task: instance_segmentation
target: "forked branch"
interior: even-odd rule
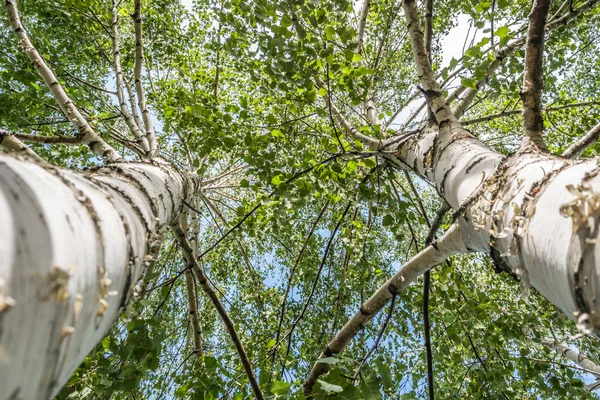
[[[419,79],[422,86],[422,91],[426,98],[427,102],[433,113],[439,125],[455,122],[457,121],[446,102],[441,90],[440,86],[436,80],[429,59],[429,55],[425,46],[424,36],[420,26],[419,17],[415,0],[405,0],[403,3],[404,11],[410,38],[412,51]]]

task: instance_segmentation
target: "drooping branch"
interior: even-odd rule
[[[150,147],[149,154],[151,158],[158,154],[158,149],[154,129],[149,110],[147,106],[142,79],[142,72],[144,61],[142,25],[141,0],[135,0],[134,5],[134,12],[132,16],[134,20],[136,45],[136,53],[134,71],[134,79],[138,100],[138,105],[142,115],[142,119],[146,130],[146,138]]]
[[[536,150],[547,151],[547,147],[543,138],[543,128],[542,101],[541,97],[543,88],[543,59],[545,26],[549,10],[550,0],[535,0],[529,18],[529,23],[527,37],[525,60],[525,66],[523,80],[523,86],[521,96],[523,104],[523,120],[524,136],[521,148],[525,150]]]
[[[583,136],[578,140],[572,144],[564,151],[562,155],[563,157],[572,159],[575,158],[585,151],[586,149],[597,141],[600,136],[600,123],[599,123],[590,130]]]
[[[123,89],[124,81],[120,60],[120,58],[118,24],[118,15],[119,15],[117,2],[116,0],[112,0],[112,33],[113,55],[113,65],[115,73],[116,87],[117,97],[122,115],[127,126],[136,139],[136,141],[143,151],[149,152],[149,143],[143,132],[141,131],[127,105]],[[132,108],[135,108],[135,104],[132,102]]]
[[[422,302],[423,316],[424,342],[426,351],[427,379],[429,400],[435,400],[435,392],[433,368],[433,358],[431,342],[431,334],[429,312],[429,303],[431,275],[430,271],[426,271],[424,275],[423,294],[423,304]],[[443,202],[433,221],[431,223],[428,217],[425,208],[417,190],[408,172],[405,170],[405,175],[408,182],[413,193],[417,199],[418,204],[424,219],[429,229],[425,242],[425,247],[432,244],[444,218],[450,209],[449,203]],[[394,187],[395,194],[397,192]]]
[[[42,78],[62,111],[66,117],[77,129],[82,139],[82,143],[88,145],[90,149],[100,156],[107,162],[114,162],[120,160],[121,156],[95,132],[84,117],[79,111],[60,84],[51,70],[31,42],[21,22],[16,2],[16,0],[6,0],[5,7],[12,29],[19,40],[19,45],[21,46],[39,74]]]
[[[320,358],[331,357],[341,353],[358,332],[371,320],[376,313],[380,311],[395,294],[399,294],[426,271],[452,255],[467,251],[462,240],[459,226],[454,223],[436,244],[428,246],[409,261],[391,278],[361,306],[360,311],[355,314],[329,343],[321,353]],[[313,366],[310,374],[303,385],[304,392],[307,396],[312,393],[312,389],[318,378],[329,370],[329,364],[316,362]]]
[[[352,202],[348,202],[340,218],[331,233],[323,254],[320,265],[319,265],[308,296],[304,302],[302,309],[293,322],[291,327],[285,336],[288,338],[288,342],[287,353],[289,354],[293,332],[307,311],[313,297],[323,269],[327,260],[330,251],[337,233],[349,210]]]
[[[173,229],[189,269],[193,271],[198,282],[207,296],[211,301],[224,324],[233,343],[253,391],[256,398],[262,400],[264,396],[256,379],[254,372],[243,345],[235,329],[234,325],[225,308],[214,290],[200,265],[194,256],[192,248],[187,240],[185,232],[177,224],[173,224]]]

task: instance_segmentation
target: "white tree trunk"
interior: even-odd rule
[[[161,160],[150,163],[120,163],[81,173],[31,163],[0,155],[0,285],[0,399],[49,399],[58,392],[84,358],[109,330],[130,299],[133,288],[150,258],[149,250],[161,231],[175,220],[188,193],[198,190],[198,180],[181,174],[169,164]]]
[[[577,319],[582,328],[600,332],[600,273],[600,263],[595,259],[600,256],[600,249],[598,245],[600,217],[600,168],[599,159],[573,161],[538,152],[520,152],[510,157],[504,157],[490,149],[463,129],[453,124],[453,128],[427,129],[400,144],[387,145],[386,151],[396,151],[397,164],[403,165],[434,184],[440,194],[475,231],[464,232],[466,245],[469,250],[489,253],[497,267],[520,278],[525,284],[529,283],[568,315]]]

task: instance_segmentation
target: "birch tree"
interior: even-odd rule
[[[541,330],[556,322],[578,340],[591,349],[599,329],[596,264],[599,162],[590,148],[599,136],[595,95],[600,85],[584,63],[597,63],[597,1],[554,3],[547,0],[481,3],[364,1],[354,11],[351,2],[295,3],[196,2],[191,12],[172,2],[66,2],[56,12],[47,4],[27,21],[32,4],[6,0],[5,15],[12,42],[4,70],[23,74],[2,92],[8,105],[27,87],[42,92],[39,109],[17,110],[3,120],[0,211],[4,237],[0,250],[0,398],[52,398],[74,376],[60,396],[164,395],[166,389],[188,398],[288,396],[294,399],[329,393],[347,398],[420,397],[451,393],[503,397],[544,396],[565,389],[565,382],[520,387],[535,380],[535,370],[521,365],[515,373],[504,359],[538,362],[523,349],[481,348],[469,329],[459,338],[450,312],[480,312],[458,281],[463,269],[491,292],[495,286],[514,296],[489,316],[518,310],[517,291],[537,310],[560,310],[564,317],[544,315]],[[542,372],[560,376],[577,362],[594,375],[594,357],[578,356],[567,346],[520,330],[517,315],[506,330],[542,354],[564,354],[564,366],[553,364]],[[92,32],[78,53],[103,60],[74,73],[40,48],[80,39],[67,31],[75,14]],[[458,15],[468,15],[485,36],[464,49],[464,55],[442,66],[442,40]],[[411,352],[427,366],[406,389],[403,377],[413,359],[386,364],[395,350]],[[33,122],[33,131],[22,132],[23,121],[48,113],[73,131],[61,134]],[[447,315],[432,324],[451,346],[431,336],[429,290]],[[425,356],[421,357],[414,308],[411,297],[423,301]],[[491,281],[473,265],[486,265],[518,282]],[[462,380],[442,372],[444,356],[466,371]],[[459,308],[443,295],[442,285],[452,285],[466,301]],[[566,141],[563,129],[572,129],[583,109],[593,117],[580,118],[579,135]],[[128,353],[144,366],[145,381],[129,369]],[[182,347],[165,375],[159,359]],[[574,57],[572,73],[559,80],[562,64]],[[429,271],[422,295],[413,284]],[[582,385],[572,384],[571,393],[589,397]],[[161,312],[176,320],[173,335]],[[499,370],[507,377],[483,384]],[[67,36],[46,39],[44,29]],[[393,326],[395,339],[382,339]],[[521,316],[532,328],[535,317]],[[382,328],[367,325],[376,317]]]

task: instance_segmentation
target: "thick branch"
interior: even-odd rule
[[[189,269],[193,270],[200,285],[213,304],[224,324],[232,340],[256,398],[262,400],[264,396],[257,382],[252,366],[236,331],[234,325],[225,308],[221,302],[218,296],[210,284],[206,275],[193,254],[193,250],[186,238],[185,232],[176,224],[173,227],[174,231]]]
[[[416,5],[415,0],[406,0],[403,4],[408,29],[411,42],[411,46],[417,71],[421,85],[429,106],[434,114],[438,124],[451,123],[457,121],[447,104],[442,94],[440,85],[437,82],[429,61],[429,56],[426,49],[423,34],[420,27],[419,17]]]
[[[146,130],[146,138],[149,144],[150,150],[150,157],[157,156],[158,150],[153,125],[148,107],[147,107],[145,95],[142,82],[142,70],[144,61],[142,29],[141,0],[135,0],[134,5],[134,12],[133,16],[135,28],[136,48],[136,54],[134,72],[134,79],[138,100],[138,104]]]
[[[0,129],[0,146],[5,149],[9,153],[16,154],[25,156],[34,160],[41,164],[46,164],[46,161],[44,160],[36,153],[17,138],[13,135],[7,132]]]
[[[549,10],[550,0],[535,0],[529,18],[529,24],[527,38],[525,61],[525,67],[523,81],[523,87],[521,95],[523,104],[523,120],[524,136],[522,146],[523,149],[533,149],[547,151],[547,147],[543,138],[543,127],[542,102],[541,98],[543,87],[543,66],[544,34],[546,22]]]
[[[399,294],[427,270],[454,254],[466,251],[461,236],[458,225],[452,225],[435,246],[430,245],[414,257],[406,264],[360,307],[360,311],[355,314],[325,348],[320,356],[321,358],[328,357],[341,353],[358,332],[384,307],[394,294]],[[305,395],[311,395],[313,387],[319,377],[329,371],[329,364],[316,362],[310,374],[303,385]]]
[[[39,74],[43,79],[64,114],[69,120],[78,130],[82,138],[82,143],[88,145],[95,153],[99,155],[107,162],[114,162],[120,160],[121,156],[108,144],[98,135],[94,131],[80,112],[68,96],[65,91],[56,78],[54,74],[32,44],[20,20],[16,0],[6,0],[5,8],[12,28],[19,41],[19,45],[21,46]]]
[[[578,140],[572,144],[564,151],[562,155],[563,157],[572,159],[577,157],[583,152],[591,145],[596,142],[600,135],[600,123],[595,126],[582,137]]]
[[[543,340],[542,343],[546,346],[553,349],[562,354],[566,358],[571,361],[584,368],[589,372],[594,374],[598,377],[600,377],[600,366],[599,366],[588,358],[582,353],[578,353],[572,350],[567,346],[564,345],[557,341],[551,340]]]
[[[120,53],[118,39],[118,11],[117,0],[112,0],[112,32],[113,54],[113,64],[115,72],[117,97],[119,102],[121,113],[122,113],[127,126],[136,139],[136,141],[145,152],[149,152],[149,143],[145,136],[136,123],[127,105],[123,89],[124,84],[124,80],[120,62]],[[135,108],[135,104],[132,102],[132,108]]]
[[[364,36],[367,18],[369,13],[371,0],[364,0],[358,27],[357,40],[357,45],[356,52],[360,54],[363,50],[364,44]]]

